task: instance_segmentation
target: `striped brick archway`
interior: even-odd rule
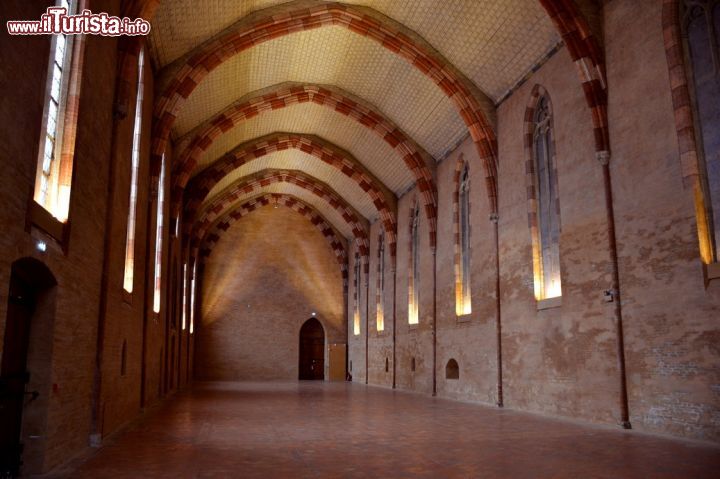
[[[604,55],[601,47],[591,30],[587,21],[573,0],[539,0],[559,32],[578,71],[587,103],[591,111],[594,130],[595,146],[597,152],[610,152],[610,147],[607,112],[607,85],[605,71]]]
[[[209,229],[203,240],[199,245],[199,257],[205,258],[209,256],[222,235],[234,223],[255,210],[271,205],[279,205],[289,208],[307,218],[323,235],[332,249],[341,268],[342,276],[344,281],[348,279],[347,262],[347,249],[340,237],[342,237],[330,223],[312,206],[293,195],[274,193],[265,193],[242,203],[223,214]]]
[[[369,247],[368,234],[369,228],[365,219],[334,190],[322,182],[299,171],[291,170],[264,170],[255,174],[244,177],[217,195],[197,216],[194,221],[190,241],[191,249],[196,249],[202,241],[210,227],[230,208],[243,197],[274,183],[290,183],[307,190],[327,203],[338,212],[350,227],[364,261],[368,261]]]
[[[432,174],[427,164],[434,161],[431,156],[420,147],[391,121],[383,115],[350,94],[332,86],[286,83],[270,87],[256,94],[251,94],[231,105],[198,128],[187,146],[179,153],[174,171],[173,188],[173,203],[178,205],[191,174],[199,159],[218,137],[242,122],[263,113],[302,103],[311,102],[326,107],[351,118],[372,131],[386,142],[403,160],[414,176],[423,200],[423,205],[430,224],[431,245],[435,245],[436,231],[436,208],[435,189]]]
[[[405,59],[433,81],[455,105],[476,146],[486,172],[487,189],[492,212],[497,210],[496,179],[497,174],[496,141],[494,132],[486,117],[495,112],[492,102],[478,91],[473,94],[474,84],[463,75],[419,36],[409,31],[402,31],[401,26],[378,12],[368,8],[334,3],[318,3],[308,8],[307,3],[295,1],[284,5],[282,10],[273,9],[273,14],[264,16],[259,12],[256,20],[249,24],[241,21],[213,40],[206,43],[188,57],[156,101],[152,153],[154,172],[159,171],[160,160],[165,150],[172,126],[184,102],[203,79],[218,66],[240,52],[264,42],[296,32],[332,25],[341,26],[375,41]],[[419,181],[419,188],[426,194],[434,195],[433,186]],[[430,222],[435,223],[435,211],[429,213]],[[436,206],[434,202],[425,206],[434,210]],[[435,244],[434,227],[431,243]]]
[[[218,182],[231,172],[243,165],[270,154],[287,149],[296,149],[314,157],[340,171],[353,180],[368,194],[377,210],[387,233],[388,241],[393,259],[396,253],[396,234],[397,230],[396,203],[393,193],[363,168],[359,161],[346,151],[314,135],[286,133],[274,133],[260,138],[249,141],[230,151],[219,160],[190,180],[186,187],[184,212],[185,218],[193,218],[202,202]]]
[[[182,103],[207,74],[228,58],[259,43],[294,32],[330,25],[341,25],[357,33],[374,39],[390,50],[401,55],[431,77],[457,105],[483,160],[492,212],[497,212],[497,178],[496,139],[486,120],[478,102],[463,83],[472,84],[465,77],[458,78],[456,70],[449,62],[439,63],[436,55],[429,55],[426,44],[417,45],[382,16],[371,10],[336,3],[328,4],[322,3],[315,7],[288,11],[285,15],[271,16],[258,20],[244,31],[229,31],[190,57],[180,76],[175,78],[160,98],[155,108],[156,124],[154,130],[152,151],[154,175],[158,176],[160,160],[165,150],[170,131]],[[572,0],[539,0],[552,20],[569,50],[572,60],[576,63],[587,101],[592,113],[597,152],[609,152],[609,137],[607,123],[607,97],[603,53],[586,20]],[[137,13],[150,21],[161,0],[129,0],[128,14]],[[134,75],[132,67],[135,63],[134,58],[140,46],[122,53],[120,64],[129,66],[119,68],[120,82],[132,82]],[[666,0],[666,5],[677,0]],[[121,103],[124,95],[118,95]]]

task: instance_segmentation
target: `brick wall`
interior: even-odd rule
[[[612,303],[603,302],[603,291],[611,287],[611,269],[601,167],[596,158],[591,117],[575,67],[564,47],[498,107],[500,261],[504,400],[506,407],[606,424],[620,423],[619,385]],[[694,215],[692,187],[683,184],[663,40],[660,2],[608,1],[603,14],[608,69],[611,169],[619,251],[630,417],[634,429],[717,441],[720,412],[720,379],[717,320],[720,315],[720,283],[713,281],[705,288]],[[482,168],[469,138],[438,165],[437,342],[437,388],[440,396],[494,404],[497,399],[497,351],[494,290],[494,246]],[[561,307],[539,311],[533,292],[531,237],[528,222],[524,137],[524,117],[534,85],[546,88],[553,106],[562,229],[560,243],[563,296]],[[399,200],[397,307],[397,387],[428,394],[432,377],[431,286],[432,259],[425,236],[421,236],[422,257],[420,326],[413,328],[407,326],[408,212],[417,194],[412,190]],[[461,155],[471,166],[472,314],[458,321],[455,312],[453,257],[453,172]],[[392,347],[386,336],[374,332],[374,311],[371,307],[370,350],[370,384],[388,385],[383,360]],[[364,381],[365,333],[353,338],[350,324],[350,355],[356,380]],[[451,357],[459,362],[460,380],[445,380],[445,365]],[[371,243],[371,286],[376,268],[376,243]],[[392,321],[386,318],[386,334],[392,335]],[[416,357],[416,373],[410,371],[411,357]]]
[[[202,322],[198,327],[197,359],[195,366],[195,378],[209,380],[294,380],[298,378],[299,336],[300,327],[315,312],[325,330],[327,343],[345,343],[345,319],[343,313],[343,292],[340,266],[322,234],[304,217],[288,208],[269,205],[251,213],[234,223],[220,239],[205,263],[202,293]]]

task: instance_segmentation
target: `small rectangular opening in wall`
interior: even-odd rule
[[[412,357],[411,360],[411,372],[415,372],[416,368],[416,362],[415,357]]]
[[[708,264],[704,265],[705,267],[705,272],[707,281],[708,281],[720,278],[720,262],[715,262]]]
[[[537,309],[538,311],[561,307],[562,303],[562,296],[550,298],[539,300],[537,302]]]

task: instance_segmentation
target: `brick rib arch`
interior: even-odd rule
[[[338,212],[350,227],[358,247],[365,261],[368,261],[369,246],[367,221],[333,189],[317,179],[295,170],[275,170],[269,169],[242,178],[219,194],[199,213],[193,222],[192,232],[190,236],[191,249],[196,249],[202,241],[210,227],[231,207],[244,196],[260,190],[269,185],[276,183],[290,183],[307,190],[327,203]]]
[[[260,11],[252,23],[239,22],[188,55],[156,102],[152,152],[153,164],[158,165],[165,150],[171,129],[184,102],[203,79],[213,70],[233,56],[258,44],[296,32],[332,25],[341,26],[375,41],[406,60],[434,82],[455,105],[475,144],[486,172],[487,190],[492,212],[497,210],[496,178],[497,174],[496,145],[495,134],[486,117],[495,114],[491,100],[472,93],[473,83],[421,38],[385,16],[369,8],[335,3],[319,2],[308,8],[306,2],[296,2],[287,3],[282,10],[272,9],[273,15],[263,15]],[[431,208],[429,217],[434,225],[436,204],[434,200],[426,209]],[[432,182],[428,185],[419,183],[419,187],[434,197]],[[435,244],[434,226],[430,243]]]
[[[274,193],[266,193],[255,197],[229,210],[211,226],[199,247],[199,256],[208,257],[224,232],[234,223],[255,210],[270,205],[280,205],[291,209],[308,219],[323,235],[332,249],[341,268],[343,280],[347,280],[347,250],[339,234],[329,221],[325,218],[312,206],[293,195]]]
[[[423,205],[430,224],[431,245],[436,239],[436,211],[435,188],[432,174],[427,164],[433,162],[432,157],[419,146],[390,120],[366,104],[361,100],[338,88],[330,86],[289,83],[284,83],[247,96],[231,105],[198,128],[189,143],[179,154],[174,172],[173,189],[173,203],[178,204],[192,172],[199,159],[212,144],[214,140],[240,123],[263,113],[302,103],[310,102],[327,107],[356,121],[382,138],[403,160],[416,179],[417,185],[423,199]]]
[[[189,58],[156,103],[152,148],[152,173],[157,176],[162,155],[165,151],[171,128],[184,101],[206,75],[228,58],[256,44],[294,32],[330,25],[340,25],[377,41],[390,50],[401,55],[434,80],[457,105],[475,143],[485,168],[487,188],[492,212],[497,212],[497,147],[494,132],[489,126],[477,100],[462,83],[472,83],[456,71],[450,63],[434,54],[430,56],[427,44],[418,45],[396,28],[391,28],[385,17],[370,9],[350,6],[337,3],[327,4],[323,3],[313,7],[290,10],[284,14],[259,19],[244,31],[230,31],[205,44]],[[592,113],[597,151],[610,151],[607,121],[607,97],[603,53],[587,22],[572,0],[539,0],[564,40],[572,59],[576,63],[587,101]],[[145,19],[151,20],[161,0],[131,0],[131,5],[138,5]],[[128,68],[120,68],[120,81],[131,82],[133,76]],[[133,64],[131,53],[120,57]]]
[[[559,32],[578,71],[587,103],[591,111],[594,130],[596,152],[610,152],[610,146],[607,113],[607,87],[603,52],[587,21],[572,0],[539,0]]]
[[[291,149],[297,149],[335,168],[353,180],[368,194],[377,210],[387,234],[388,242],[392,256],[395,257],[397,224],[396,217],[396,201],[393,194],[381,183],[363,168],[359,161],[349,153],[330,143],[314,135],[286,133],[274,133],[247,142],[234,149],[190,180],[186,188],[184,214],[192,219],[203,201],[214,187],[228,174],[243,165],[276,152]]]

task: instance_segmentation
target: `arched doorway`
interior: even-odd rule
[[[34,258],[23,258],[12,264],[0,377],[0,467],[0,477],[18,476],[22,470],[23,474],[42,472],[46,427],[46,417],[51,378],[51,364],[55,307],[55,277],[44,264]]]
[[[324,380],[325,333],[322,324],[315,318],[309,318],[303,325],[300,330],[299,376],[299,380]]]

